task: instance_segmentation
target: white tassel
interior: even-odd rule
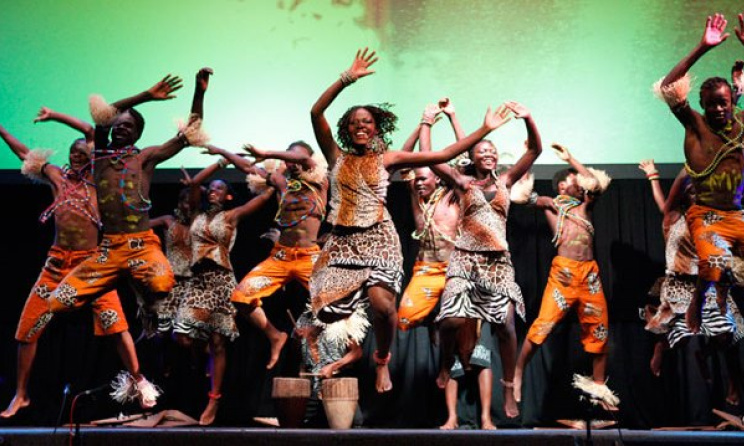
[[[37,181],[44,181],[45,179],[42,171],[43,167],[47,164],[49,159],[53,153],[53,151],[48,149],[35,149],[30,151],[26,156],[21,167],[21,173],[31,179]]]
[[[320,185],[325,181],[326,177],[327,169],[317,164],[313,169],[307,170],[302,171],[299,175],[299,179],[307,182],[314,185]]]
[[[667,103],[672,108],[679,106],[685,102],[692,87],[692,79],[688,72],[687,74],[676,81],[664,87],[662,87],[663,78],[653,84],[652,91],[657,98]]]
[[[527,172],[515,183],[512,186],[510,193],[510,201],[517,204],[525,204],[529,201],[534,185],[534,176],[532,172]]]
[[[593,176],[585,176],[581,174],[577,174],[577,184],[584,190],[595,193],[605,193],[611,182],[611,178],[605,171],[592,168],[587,168],[592,175]]]
[[[321,329],[324,342],[328,342],[341,347],[348,345],[350,339],[360,345],[362,344],[369,328],[371,324],[367,317],[366,313],[367,305],[359,305],[354,312],[347,318],[328,324],[324,323],[313,316],[312,323]],[[310,310],[308,314],[313,314]]]
[[[206,146],[210,139],[209,135],[201,128],[202,120],[196,114],[191,114],[187,123],[179,120],[178,125],[179,132],[182,133],[189,145],[195,147],[202,147]]]
[[[133,401],[136,396],[136,390],[134,377],[128,371],[121,371],[114,379],[111,383],[113,391],[109,394],[113,400],[121,404],[124,404]]]
[[[590,401],[594,404],[600,404],[601,401],[610,406],[615,407],[619,405],[620,401],[616,394],[609,389],[605,383],[596,383],[592,378],[584,376],[578,374],[574,374],[572,383],[573,387],[582,391],[590,396]]]
[[[117,108],[107,103],[101,95],[91,95],[89,98],[89,105],[91,116],[96,125],[107,127],[112,125],[119,111]]]

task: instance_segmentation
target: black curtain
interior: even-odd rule
[[[663,247],[661,217],[652,200],[647,180],[615,180],[595,208],[596,252],[610,313],[609,385],[621,398],[619,417],[624,427],[637,428],[714,423],[711,407],[725,408],[725,370],[720,353],[704,354],[710,350],[698,337],[665,356],[661,378],[654,378],[648,368],[655,338],[644,330],[637,311],[648,302],[647,291],[663,271]],[[14,393],[16,346],[13,335],[25,298],[41,267],[53,238],[51,225],[40,226],[36,218],[52,200],[47,186],[18,183],[1,185],[7,208],[3,214],[2,301],[4,311],[0,312],[0,404],[6,404]],[[429,342],[428,328],[421,327],[396,335],[391,366],[395,390],[382,396],[374,392],[374,337],[370,334],[364,345],[365,357],[353,368],[360,380],[361,408],[366,427],[427,428],[440,425],[445,419],[444,396],[434,385],[439,353]],[[9,424],[51,425],[55,422],[65,384],[70,384],[73,393],[108,382],[121,367],[111,339],[93,337],[90,311],[82,311],[55,317],[40,343],[30,387],[34,410]],[[494,383],[492,413],[498,425],[553,425],[558,418],[581,418],[585,412],[570,384],[572,373],[591,374],[591,360],[581,349],[577,319],[572,315],[557,327],[526,370],[521,418],[506,421],[502,409],[501,368],[497,350],[493,352]],[[270,394],[272,377],[291,375],[296,368],[296,359],[287,347],[277,368],[267,372],[268,344],[261,334],[241,319],[241,336],[229,346],[227,371],[218,422],[227,425],[251,425],[252,417],[274,415]],[[542,214],[525,206],[513,206],[509,219],[508,235],[518,282],[524,294],[528,321],[516,321],[520,345],[531,322],[536,317],[554,250],[550,242],[551,234]],[[208,379],[203,355],[193,356],[161,340],[141,339],[137,345],[143,372],[166,391],[161,405],[180,409],[197,418],[207,401]],[[270,246],[257,238],[269,226],[276,209],[273,204],[241,224],[232,258],[238,280],[269,253]],[[410,237],[413,224],[406,187],[396,182],[389,189],[389,207],[399,232],[406,261],[406,273],[410,272],[417,249]],[[265,302],[266,312],[279,328],[289,331],[292,327],[285,308],[298,315],[307,303],[307,291],[292,284]],[[121,408],[104,397],[81,399],[76,414],[85,420],[114,416]],[[477,392],[472,379],[464,378],[460,403],[461,425],[478,421]],[[180,185],[162,183],[153,185],[154,216],[172,212]],[[120,288],[135,339],[140,332],[134,300],[127,287]],[[538,193],[551,195],[550,182],[539,180],[535,186]],[[701,373],[701,362],[710,372],[707,380]],[[238,186],[241,201],[248,195]]]

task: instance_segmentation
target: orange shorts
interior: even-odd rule
[[[419,324],[434,310],[445,287],[447,262],[430,262],[416,261],[411,279],[400,301],[398,312],[398,326],[400,330],[407,330]]]
[[[544,292],[538,317],[531,326],[527,335],[527,339],[536,344],[542,344],[555,326],[567,313],[569,309],[578,303],[578,316],[582,331],[581,340],[586,352],[598,354],[607,352],[608,328],[608,317],[607,306],[600,279],[598,267],[596,261],[577,261],[556,255],[552,262],[549,278]]]
[[[296,280],[307,289],[314,264],[320,253],[320,248],[316,245],[308,247],[287,247],[277,243],[268,258],[260,263],[243,278],[234,291],[231,300],[235,303],[246,304],[255,307],[261,306],[261,299],[272,295],[282,287],[291,281]]]
[[[724,271],[731,268],[734,249],[744,248],[744,212],[738,210],[724,211],[701,205],[693,205],[686,211],[686,219],[699,259],[699,277],[707,281],[719,282]]]
[[[106,293],[115,289],[120,279],[129,279],[138,295],[165,297],[175,283],[174,275],[166,258],[161,249],[159,239],[151,230],[137,233],[117,234],[104,234],[103,239],[93,255],[85,260],[72,270],[54,291],[50,303],[51,311],[55,313],[78,307]]]
[[[73,251],[54,246],[48,251],[48,257],[42,270],[27,299],[20,318],[15,337],[18,342],[32,343],[37,341],[52,318],[50,310],[50,298],[53,292],[60,282],[72,269],[96,252],[95,250],[81,251]],[[112,291],[94,300],[91,304],[94,315],[94,332],[96,336],[102,336],[120,333],[129,329],[120,301],[116,292]]]

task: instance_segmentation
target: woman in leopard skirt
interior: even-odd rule
[[[393,389],[389,371],[390,349],[397,322],[395,295],[400,292],[403,273],[401,248],[397,233],[385,205],[390,173],[395,169],[430,165],[445,162],[463,152],[507,120],[505,109],[501,108],[494,112],[489,109],[483,125],[473,133],[440,152],[420,153],[387,150],[390,133],[394,130],[397,117],[390,112],[386,104],[358,106],[349,108],[338,122],[338,144],[334,139],[324,112],[343,89],[358,79],[373,73],[369,68],[377,59],[374,52],[358,51],[350,68],[323,93],[311,109],[311,118],[317,141],[329,165],[331,185],[331,210],[328,220],[334,227],[315,265],[310,283],[312,309],[321,321],[328,323],[349,316],[360,303],[360,299],[369,299],[372,310],[377,347],[374,357],[376,364],[376,388],[379,393]],[[430,125],[433,120],[422,124]]]
[[[212,424],[216,416],[226,364],[225,345],[227,340],[234,340],[238,335],[235,319],[235,309],[230,300],[236,282],[229,256],[235,241],[237,225],[241,219],[256,211],[272,198],[275,189],[270,188],[244,204],[227,210],[234,197],[228,184],[221,180],[214,180],[210,182],[207,192],[206,206],[202,206],[202,192],[201,183],[227,163],[222,160],[202,170],[194,179],[190,187],[190,204],[192,209],[201,209],[194,217],[190,229],[192,251],[191,268],[193,275],[185,288],[183,298],[177,312],[173,330],[180,344],[189,347],[196,341],[208,343],[211,363],[211,387],[208,404],[199,420],[201,425]]]

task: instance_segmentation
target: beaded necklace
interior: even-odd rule
[[[709,176],[718,166],[723,159],[724,158],[735,151],[742,148],[741,138],[744,133],[744,125],[735,112],[734,115],[734,120],[739,126],[738,134],[733,138],[729,138],[726,134],[727,128],[729,132],[733,127],[727,127],[722,130],[713,131],[713,133],[720,137],[724,141],[724,145],[719,150],[712,161],[704,170],[697,172],[692,169],[686,161],[684,166],[686,171],[691,178],[696,179],[700,179]]]
[[[63,176],[65,180],[62,189],[55,200],[39,217],[40,222],[44,223],[55,214],[60,207],[65,206],[71,207],[83,215],[100,229],[102,227],[102,223],[91,201],[92,196],[89,187],[90,184],[82,173],[87,168],[87,164],[79,171],[73,169],[66,165],[63,168]],[[83,198],[73,196],[82,185]]]
[[[125,194],[126,177],[129,162],[125,159],[130,156],[139,154],[140,150],[133,146],[127,146],[120,149],[98,149],[94,151],[94,164],[96,159],[95,155],[100,154],[106,154],[98,159],[109,159],[112,166],[118,167],[120,165],[124,165],[121,169],[121,175],[119,181],[119,188],[118,193],[120,196],[122,203],[130,209],[136,212],[148,212],[152,207],[152,202],[141,193],[141,182],[138,180],[137,189],[139,200],[145,204],[140,206],[133,204],[132,200]]]
[[[275,217],[275,221],[277,225],[283,228],[289,228],[297,225],[305,220],[316,211],[321,200],[318,190],[306,181],[290,178],[288,180],[286,189],[280,197],[279,208]],[[286,204],[296,204],[302,201],[311,204],[310,208],[302,215],[296,219],[288,221],[284,219],[282,210]],[[303,186],[307,188],[313,196],[313,200],[306,194],[302,194],[299,198],[295,197],[288,201],[287,196],[289,193],[302,191]],[[325,216],[325,210],[320,210],[320,220],[323,220]]]
[[[419,207],[423,215],[424,221],[421,231],[414,231],[411,236],[415,240],[420,240],[432,233],[436,232],[446,241],[450,243],[456,243],[451,238],[440,230],[439,229],[433,219],[434,213],[438,204],[445,194],[445,188],[439,185],[426,202],[420,197],[418,201]]]
[[[570,210],[578,206],[583,202],[573,197],[565,195],[559,195],[552,200],[558,209],[558,220],[554,237],[551,241],[556,247],[559,245],[561,235],[564,227],[565,219],[567,218],[583,224],[592,237],[594,234],[594,229],[593,225],[589,220],[577,215],[568,213]]]

